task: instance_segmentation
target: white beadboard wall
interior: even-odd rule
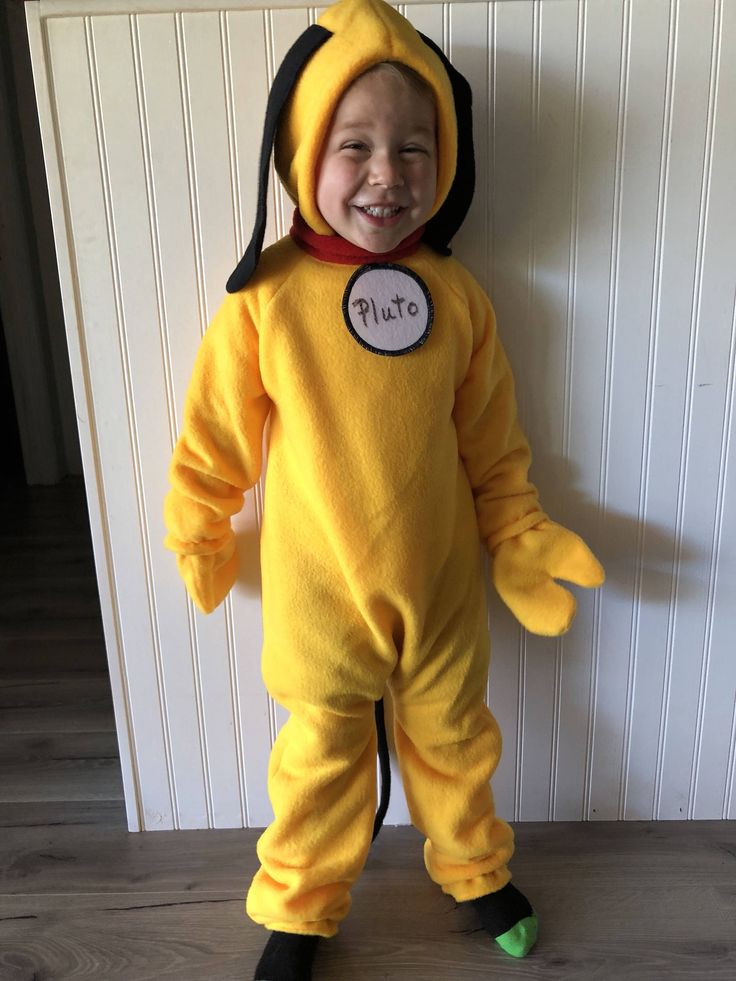
[[[736,248],[736,5],[731,0],[498,0],[494,2],[410,3],[399,9],[443,47],[473,84],[479,177],[475,203],[455,249],[490,291],[517,379],[521,414],[536,454],[533,473],[548,511],[586,536],[607,566],[608,583],[598,595],[582,594],[576,626],[559,642],[526,636],[492,598],[494,656],[488,694],[505,736],[505,752],[494,784],[499,812],[513,820],[736,818],[736,521],[734,411]],[[258,146],[269,82],[287,46],[318,12],[291,2],[41,0],[27,5],[34,65],[131,829],[263,826],[269,819],[265,765],[280,719],[259,678],[261,632],[257,546],[261,493],[250,493],[237,525],[244,570],[230,600],[208,619],[193,611],[162,542],[166,471],[195,350],[251,228]],[[278,191],[271,200],[269,242],[288,229],[290,210]],[[388,821],[406,822],[406,806],[397,788]]]

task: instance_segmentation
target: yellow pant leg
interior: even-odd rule
[[[390,633],[389,613],[366,604],[362,610],[339,569],[330,566],[329,553],[291,545],[288,557],[279,553],[275,567],[285,571],[272,581],[266,571],[264,578],[264,630],[263,675],[269,693],[291,713],[274,746],[269,766],[269,791],[275,818],[258,843],[260,866],[247,897],[249,917],[275,931],[333,936],[350,906],[349,890],[364,865],[370,843],[376,804],[376,743],[374,708],[397,656],[389,640],[380,641]],[[320,541],[315,532],[309,541]]]
[[[350,907],[349,889],[363,867],[370,844],[376,803],[376,745],[373,702],[363,702],[348,716],[302,703],[292,704],[290,718],[280,732],[272,753],[269,769],[269,790],[276,818],[258,841],[258,854],[261,864],[247,896],[247,912],[252,919],[276,931],[333,936]]]
[[[496,817],[490,781],[500,757],[501,739],[497,724],[484,702],[489,659],[484,596],[468,582],[469,598],[442,626],[429,624],[430,646],[413,654],[407,649],[391,682],[394,705],[396,746],[406,795],[414,825],[426,836],[425,861],[430,877],[459,902],[499,890],[511,879],[507,866],[513,852],[513,833],[510,826]]]

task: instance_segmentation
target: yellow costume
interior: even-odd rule
[[[174,454],[166,511],[168,540],[192,598],[207,613],[223,599],[235,579],[237,565],[230,519],[260,474],[264,423],[270,419],[262,546],[264,632],[263,673],[268,691],[291,712],[273,750],[268,781],[276,819],[258,843],[261,865],[248,896],[248,914],[275,931],[331,936],[349,909],[349,889],[367,857],[375,805],[375,703],[389,687],[395,707],[397,751],[413,822],[426,836],[425,859],[430,876],[458,901],[496,892],[508,882],[513,839],[510,827],[495,816],[489,782],[502,748],[498,728],[484,702],[488,665],[487,615],[481,571],[481,538],[493,552],[495,585],[522,622],[541,633],[559,633],[569,627],[575,603],[553,576],[597,586],[603,572],[580,539],[546,519],[527,476],[530,452],[516,421],[513,383],[488,298],[462,265],[422,244],[400,261],[366,269],[312,257],[289,237],[264,252],[246,286],[228,296],[203,339],[187,399],[183,430]],[[327,234],[314,202],[314,175],[321,143],[340,95],[368,66],[389,59],[411,65],[432,86],[438,113],[439,173],[437,213],[454,187],[457,140],[452,88],[441,60],[397,13],[378,0],[344,0],[326,12],[318,23],[330,33],[303,68],[279,126],[276,161],[310,228]],[[377,273],[377,285],[362,274]]]

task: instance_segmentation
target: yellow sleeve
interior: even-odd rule
[[[456,394],[454,414],[460,453],[473,490],[481,536],[492,552],[502,541],[520,534],[546,518],[540,506],[536,489],[527,479],[531,458],[528,443],[518,424],[513,375],[497,333],[495,317],[489,298],[473,280],[467,287],[469,311],[474,330],[475,346],[467,374]]]
[[[168,533],[164,545],[176,553],[178,567],[191,598],[203,612],[211,612],[226,596],[237,575],[237,558],[230,518],[242,508],[244,492],[255,484],[261,474],[263,430],[271,406],[260,376],[258,334],[242,292],[228,296],[205,333],[186,396],[182,431],[175,448],[169,471],[171,489],[165,501],[164,514]]]

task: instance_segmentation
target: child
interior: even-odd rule
[[[513,831],[495,816],[489,782],[501,752],[499,729],[484,702],[489,652],[479,539],[492,551],[494,585],[523,625],[548,636],[566,631],[574,614],[574,600],[554,577],[593,587],[603,582],[602,570],[581,539],[547,519],[527,478],[530,451],[517,423],[512,379],[486,295],[446,248],[470,204],[473,174],[469,90],[439,51],[382,0],[340,0],[294,44],[274,84],[266,121],[257,227],[248,251],[228,283],[230,293],[205,334],[188,394],[183,431],[172,459],[167,538],[193,600],[207,613],[222,601],[235,580],[237,564],[230,520],[261,473],[262,433],[269,417],[269,457],[262,531],[264,678],[269,693],[291,712],[272,750],[268,784],[276,818],[257,845],[261,865],[247,897],[248,914],[273,931],[254,976],[259,981],[309,981],[317,938],[334,936],[349,907],[349,889],[367,858],[375,806],[375,703],[389,687],[394,705],[396,747],[413,823],[426,835],[425,860],[430,877],[459,902],[471,902],[488,934],[514,956],[524,956],[536,940],[537,920],[527,899],[509,883]],[[291,234],[260,255],[265,215],[265,177],[275,132],[277,169],[298,207]]]

